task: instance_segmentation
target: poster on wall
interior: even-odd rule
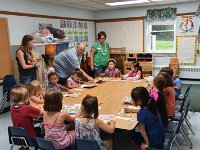
[[[72,21],[71,20],[67,20],[66,22],[67,26],[67,34],[72,34],[73,32]]]
[[[182,16],[178,17],[178,27],[177,25],[178,29],[178,35],[183,35],[194,34],[195,30],[195,16],[193,15],[184,15],[186,16]]]
[[[87,22],[84,22],[84,34],[88,34],[88,27]]]
[[[73,21],[73,32],[74,34],[78,34],[79,30],[78,26],[78,22],[77,21]]]
[[[69,44],[69,48],[75,47],[74,46],[73,36],[71,35],[69,35],[67,36]]]
[[[84,39],[86,47],[88,47],[88,35],[84,35]]]
[[[39,23],[39,30],[47,29],[48,26],[51,26],[52,28],[52,24],[43,23]]]
[[[67,34],[66,25],[66,24],[65,20],[61,20],[60,25],[60,29],[64,31],[65,35]]]
[[[74,45],[76,45],[79,41],[79,37],[80,36],[76,35],[74,37]]]
[[[83,22],[79,22],[79,34],[83,34]]]
[[[177,36],[176,39],[176,46],[177,58],[178,58],[181,65],[196,65],[196,56],[197,44],[197,40],[196,35],[189,35],[185,36]]]

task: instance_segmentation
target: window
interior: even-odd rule
[[[150,50],[155,53],[174,53],[175,51],[175,26],[174,21],[161,21],[153,24],[149,24],[148,27],[148,50]]]

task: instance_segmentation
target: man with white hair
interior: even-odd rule
[[[73,72],[74,72],[76,68],[78,68],[82,71],[84,77],[88,79],[89,81],[93,81],[93,78],[88,75],[81,69],[80,69],[81,59],[82,61],[82,56],[84,53],[86,48],[85,44],[81,42],[82,43],[78,43],[74,48],[67,50],[65,50],[59,53],[55,58],[54,68],[55,68],[57,75],[58,73],[59,80],[58,84],[66,85],[67,78],[69,78]]]

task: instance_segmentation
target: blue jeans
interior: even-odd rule
[[[34,75],[26,76],[19,75],[19,79],[21,84],[28,84],[32,82],[32,81],[37,79],[36,74],[32,74]]]
[[[107,68],[107,66],[95,66],[94,69],[94,74],[97,75],[103,73],[104,73]]]

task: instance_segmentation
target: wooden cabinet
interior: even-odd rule
[[[126,61],[124,63],[124,74],[126,74],[131,68],[131,64],[133,61],[137,61],[139,62],[141,67],[142,67],[142,70],[143,76],[148,76],[153,74],[153,54],[151,53],[127,53],[126,56]]]

